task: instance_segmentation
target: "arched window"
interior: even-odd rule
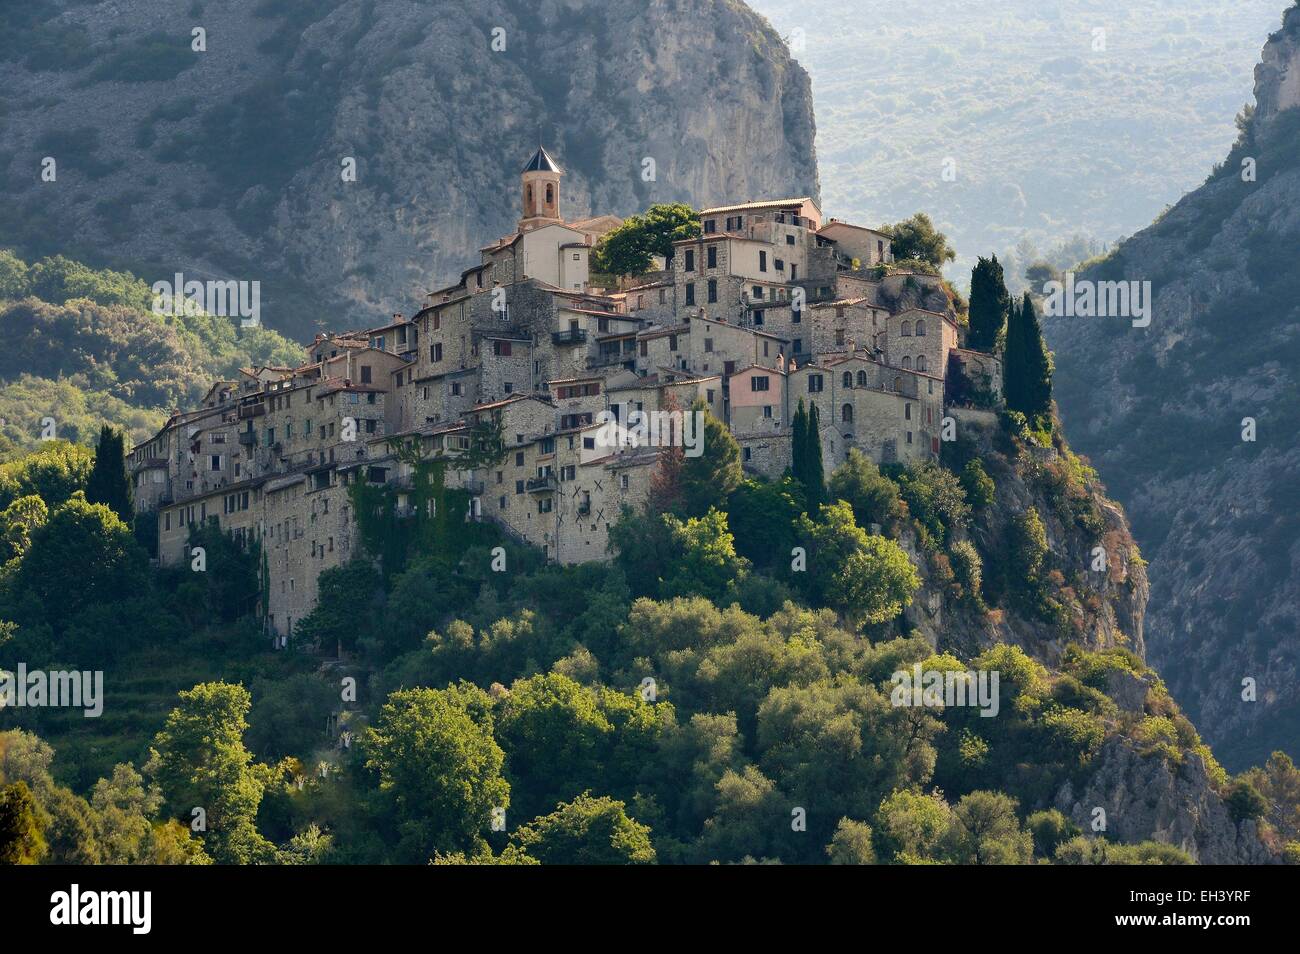
[[[530,185],[528,185],[526,191],[527,202],[531,212],[531,208],[533,201],[533,187]]]
[[[853,377],[851,371],[845,371],[842,376],[842,386],[847,389],[853,387]]]
[[[842,423],[853,423],[853,406],[847,403],[842,406],[841,413],[841,417]]]
[[[903,369],[912,370],[912,361],[910,356],[904,356],[901,361],[901,366]]]
[[[926,336],[925,324],[924,321],[918,319],[915,324],[915,336]]]
[[[868,381],[867,374],[864,369],[857,372],[857,387],[868,387]]]
[[[919,355],[916,360],[916,370],[924,372],[927,371],[927,360],[925,355]]]
[[[546,191],[546,203],[549,205],[553,203],[554,199],[554,188],[552,184],[547,184]]]
[[[911,336],[911,325],[909,321],[904,321],[901,325],[901,336]]]
[[[893,390],[897,392],[901,392],[902,388],[902,380],[901,376],[896,376],[893,383]]]

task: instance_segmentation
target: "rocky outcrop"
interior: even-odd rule
[[[96,264],[128,265],[150,276],[260,280],[264,321],[297,338],[317,328],[372,325],[422,304],[422,295],[478,260],[474,250],[512,230],[517,214],[518,168],[542,140],[565,169],[563,208],[570,219],[606,212],[625,215],[662,200],[706,204],[772,195],[818,195],[809,79],[765,20],[735,0],[317,0],[309,4],[220,0],[160,5],[150,0],[34,0],[31,17],[0,13],[0,83],[6,91],[0,115],[0,246],[17,245],[31,256],[63,251]],[[57,159],[58,181],[41,182],[41,160]],[[356,182],[343,181],[347,159],[355,160]],[[204,52],[191,50],[200,27]]]
[[[1300,245],[1300,50],[1300,7],[1293,7],[1266,46],[1257,75],[1257,110],[1231,153],[1203,186],[1185,197],[1157,222],[1081,273],[1081,280],[1150,282],[1155,302],[1149,327],[1134,327],[1129,318],[1048,318],[1043,326],[1056,355],[1056,396],[1071,442],[1096,464],[1112,495],[1123,502],[1150,568],[1151,600],[1146,636],[1148,657],[1225,765],[1235,770],[1262,761],[1276,748],[1300,756],[1300,491],[1300,278],[1295,251]]]
[[[1086,781],[1077,787],[1067,781],[1057,796],[1056,807],[1086,832],[1093,832],[1098,808],[1103,810],[1107,837],[1126,844],[1152,840],[1175,846],[1201,864],[1269,864],[1278,860],[1261,839],[1255,820],[1234,821],[1224,803],[1211,785],[1204,758],[1191,752],[1179,764],[1163,753],[1142,754],[1127,739],[1115,738],[1104,744]]]

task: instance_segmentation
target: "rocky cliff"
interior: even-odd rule
[[[1209,179],[1151,226],[1081,273],[1081,280],[1150,282],[1155,302],[1149,327],[1135,327],[1127,318],[1057,318],[1044,324],[1057,356],[1057,399],[1071,440],[1096,463],[1112,494],[1124,503],[1150,566],[1151,602],[1147,625],[1148,656],[1223,760],[1232,769],[1263,760],[1273,749],[1300,752],[1300,565],[1300,488],[1300,268],[1300,108],[1300,7],[1293,7],[1266,46],[1256,76],[1254,116],[1243,118],[1241,139]]]
[[[264,319],[272,328],[299,336],[318,328],[370,324],[418,305],[421,295],[477,260],[476,249],[510,230],[518,215],[518,168],[541,140],[565,167],[564,211],[571,218],[606,212],[626,215],[659,200],[704,204],[766,195],[819,194],[809,79],[768,24],[737,0],[315,0],[299,3],[208,0],[162,5],[146,0],[35,0],[0,10],[0,184],[0,243],[36,255],[68,252],[93,263],[132,266],[153,280],[182,270],[188,277],[261,280]],[[42,181],[43,158],[56,159],[57,180]],[[344,159],[356,162],[356,182],[343,181]]]

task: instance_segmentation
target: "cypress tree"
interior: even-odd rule
[[[105,504],[127,523],[131,522],[134,516],[131,484],[126,468],[124,434],[103,424],[92,469],[87,479],[86,497],[89,502]]]
[[[1054,369],[1052,355],[1048,350],[1042,333],[1037,311],[1030,294],[1025,292],[1022,305],[1022,326],[1028,350],[1027,404],[1026,415],[1044,425],[1050,421],[1052,398],[1052,377]]]
[[[1036,310],[1030,296],[1026,292],[1020,309],[1013,309],[1008,324],[1006,347],[1004,358],[1004,395],[1008,409],[1019,411],[1035,426],[1041,426],[1049,420],[1052,396],[1051,377],[1053,368],[1052,359],[1043,339]]]
[[[1003,269],[995,255],[988,259],[980,257],[972,272],[969,308],[969,332],[967,338],[967,346],[973,350],[991,353],[995,347],[1014,305],[1005,286]]]
[[[803,399],[800,398],[793,420],[792,432],[791,475],[802,484],[806,484],[805,466],[808,431],[808,418]]]
[[[808,414],[804,471],[805,477],[803,482],[807,493],[807,504],[809,513],[815,515],[820,505],[825,502],[825,484],[820,435],[819,412],[816,404],[812,404]]]

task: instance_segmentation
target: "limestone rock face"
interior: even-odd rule
[[[372,325],[420,306],[424,292],[449,282],[478,259],[477,249],[511,231],[520,213],[519,170],[541,141],[565,170],[561,211],[571,220],[597,213],[628,215],[658,201],[685,201],[699,206],[754,197],[819,195],[809,79],[768,23],[737,0],[320,0],[309,3],[226,0],[160,4],[147,0],[40,0],[56,17],[17,27],[0,68],[6,100],[0,114],[0,242],[34,254],[65,252],[102,264],[134,267],[154,280],[182,270],[189,277],[261,281],[264,323],[297,337],[319,328]],[[58,160],[58,182],[41,183],[41,159]],[[194,29],[202,27],[205,52],[192,51]],[[347,159],[355,160],[356,182],[343,181]]]
[[[1117,739],[1105,743],[1087,780],[1077,791],[1067,782],[1057,795],[1056,806],[1086,832],[1091,832],[1095,808],[1105,810],[1106,832],[1112,839],[1130,844],[1152,839],[1180,848],[1201,864],[1275,864],[1276,858],[1260,839],[1255,821],[1234,822],[1221,798],[1213,791],[1202,757],[1190,753],[1180,765],[1159,754],[1143,755],[1127,740]]]
[[[1151,597],[1146,629],[1147,656],[1227,768],[1235,771],[1266,759],[1276,748],[1300,756],[1300,488],[1300,216],[1300,7],[1293,7],[1266,46],[1256,76],[1257,113],[1222,166],[1153,225],[1122,244],[1112,255],[1079,275],[1083,280],[1151,282],[1154,306],[1149,327],[1136,329],[1127,318],[1049,318],[1043,328],[1056,354],[1056,395],[1072,446],[1091,457],[1112,496],[1123,503],[1149,567]]]

